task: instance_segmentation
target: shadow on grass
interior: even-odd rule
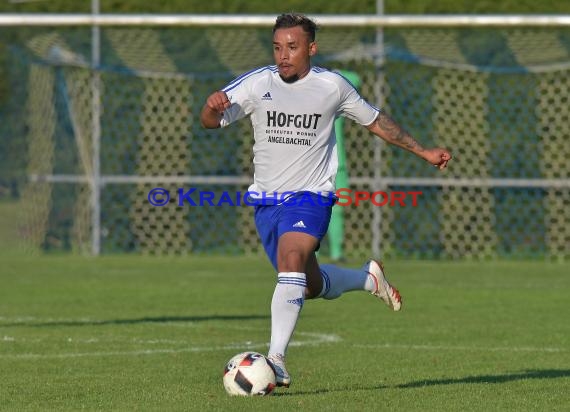
[[[295,396],[318,395],[336,392],[347,392],[366,391],[388,389],[394,389],[417,388],[429,386],[459,384],[469,384],[490,383],[497,384],[519,380],[534,379],[552,379],[570,377],[570,370],[566,369],[556,370],[558,369],[547,369],[543,370],[529,370],[519,373],[496,375],[483,375],[471,376],[460,378],[438,379],[417,381],[404,384],[389,386],[391,385],[380,385],[360,386],[350,385],[340,388],[323,388],[306,391],[280,391],[274,392],[274,396]]]
[[[0,323],[0,327],[15,327],[19,326],[28,327],[56,327],[67,326],[71,327],[82,326],[124,325],[134,324],[151,323],[191,322],[214,321],[218,320],[223,321],[233,321],[262,320],[269,319],[269,315],[206,315],[202,316],[171,316],[149,317],[144,317],[132,319],[122,319],[100,320],[85,319],[69,320],[48,320],[37,322],[30,320],[25,320],[9,323]]]
[[[368,391],[386,389],[390,389],[390,386],[382,385],[360,386],[347,386],[340,388],[323,388],[311,390],[302,391],[290,391],[286,389],[282,392],[280,388],[275,392],[273,392],[273,396],[297,396],[316,395],[320,395],[328,393],[341,392],[347,392]]]
[[[461,378],[454,378],[427,380],[416,381],[394,386],[397,388],[413,388],[438,385],[449,385],[453,384],[478,383],[496,384],[519,380],[534,379],[553,379],[566,377],[570,377],[570,370],[566,369],[546,369],[544,370],[528,370],[518,373],[494,375],[483,375],[469,376]]]

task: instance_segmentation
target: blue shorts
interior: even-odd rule
[[[309,192],[298,192],[288,198],[281,205],[255,205],[255,221],[257,230],[266,253],[274,267],[277,271],[277,256],[278,240],[285,232],[299,232],[306,233],[316,238],[320,242],[327,232],[331,217],[332,207],[336,201],[336,197],[329,197]]]

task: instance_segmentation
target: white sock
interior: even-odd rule
[[[328,264],[320,265],[321,273],[323,280],[323,288],[318,297],[322,297],[325,299],[333,299],[337,298],[347,291],[356,290],[361,290],[374,291],[374,283],[364,268],[360,269],[348,269]]]
[[[271,340],[268,355],[277,354],[285,355],[286,350],[294,330],[299,314],[304,302],[306,283],[306,274],[297,272],[282,272],[278,274],[278,282],[275,288],[271,305]]]

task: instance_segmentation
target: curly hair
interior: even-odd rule
[[[277,29],[284,28],[290,28],[298,26],[301,26],[303,29],[309,36],[311,42],[315,41],[316,33],[318,29],[317,25],[314,21],[302,14],[296,13],[285,13],[278,16],[276,20],[275,24],[273,28],[273,34]]]

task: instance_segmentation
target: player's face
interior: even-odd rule
[[[282,28],[275,31],[273,38],[273,49],[275,62],[278,67],[279,75],[286,81],[294,81],[303,77],[310,71],[310,57],[316,53],[316,43],[310,41],[309,36],[300,26],[290,28]]]

